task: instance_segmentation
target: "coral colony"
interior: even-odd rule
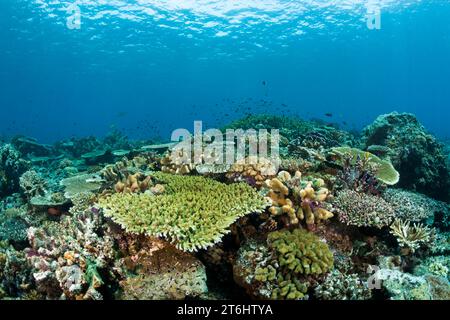
[[[391,113],[380,117],[361,132],[349,132],[322,122],[270,115],[251,115],[228,124],[220,130],[210,129],[203,132],[201,122],[195,122],[193,135],[186,129],[175,130],[171,142],[153,140],[132,141],[116,131],[101,140],[94,137],[64,140],[51,145],[44,145],[32,138],[20,136],[0,144],[0,298],[29,300],[48,299],[87,300],[110,299],[143,300],[182,299],[371,300],[397,300],[450,299],[450,219],[449,213],[450,185],[448,147],[429,134],[412,114]],[[210,315],[216,311],[207,308],[185,306],[178,309],[179,314]],[[238,315],[248,309],[227,310]],[[260,310],[266,314],[272,310]]]

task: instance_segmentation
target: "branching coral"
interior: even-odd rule
[[[348,225],[352,225],[360,227],[374,227],[381,228],[390,224],[394,217],[395,213],[391,205],[383,199],[379,197],[358,192],[351,190],[344,190],[338,192],[333,202],[334,207],[337,209],[340,221]]]
[[[277,177],[265,182],[265,187],[269,189],[267,196],[272,203],[269,211],[272,216],[285,216],[285,223],[288,225],[294,225],[304,220],[310,228],[316,223],[333,217],[333,214],[327,208],[326,202],[330,197],[330,192],[324,186],[324,181],[320,179],[309,180],[303,179],[301,173],[297,171],[293,178],[287,171],[280,171]]]
[[[267,201],[248,185],[240,183],[228,185],[202,177],[173,175],[162,173],[156,173],[152,176],[166,188],[163,195],[155,196],[144,194],[116,194],[100,199],[99,204],[105,211],[106,215],[110,217],[128,231],[134,233],[144,233],[154,236],[162,236],[175,243],[178,248],[184,251],[195,251],[201,248],[205,248],[220,241],[223,235],[229,232],[228,227],[239,218],[247,214],[264,210],[268,205]]]
[[[407,252],[413,253],[419,248],[424,246],[428,246],[432,243],[434,238],[434,234],[433,230],[428,227],[421,224],[415,223],[411,226],[411,222],[407,221],[403,222],[401,219],[396,219],[390,227],[391,230],[390,233],[395,236],[400,246],[407,250]]]

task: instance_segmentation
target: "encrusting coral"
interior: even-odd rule
[[[333,217],[333,213],[328,210],[326,201],[331,197],[329,190],[325,188],[323,179],[314,179],[312,180],[302,179],[302,174],[297,171],[293,177],[287,171],[280,171],[277,177],[266,181],[264,186],[269,190],[267,196],[270,200],[272,205],[269,209],[270,214],[274,217],[284,215],[286,225],[295,225],[304,220],[309,227],[313,227],[315,224]]]
[[[145,194],[115,194],[99,199],[99,206],[104,209],[106,216],[110,217],[129,232],[136,233],[143,233],[154,236],[161,236],[167,238],[183,251],[193,251],[210,246],[220,241],[223,235],[229,232],[229,226],[239,218],[247,214],[255,212],[261,212],[268,206],[268,202],[251,187],[242,183],[227,185],[211,179],[195,176],[187,176],[173,175],[159,172],[152,175],[155,180],[164,185],[165,191],[162,195],[157,196]]]

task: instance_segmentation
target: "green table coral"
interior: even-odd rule
[[[241,217],[253,212],[261,212],[268,206],[268,202],[251,187],[243,183],[232,184],[228,185],[214,180],[195,176],[178,176],[159,172],[153,174],[153,178],[166,187],[163,195],[155,196],[147,194],[115,194],[99,200],[100,207],[104,209],[105,213],[129,232],[136,233],[144,233],[151,236],[164,237],[176,245],[178,249],[189,252],[208,247],[220,241],[223,235],[229,232],[229,226]]]

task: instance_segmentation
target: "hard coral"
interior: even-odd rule
[[[333,204],[337,211],[340,221],[346,224],[361,227],[372,227],[381,228],[390,224],[394,218],[395,212],[390,204],[380,197],[357,192],[352,190],[342,190],[344,191],[339,191],[333,201]]]
[[[313,227],[316,224],[334,216],[327,208],[326,202],[330,197],[330,192],[324,186],[324,181],[320,179],[311,180],[303,179],[300,172],[297,172],[293,178],[287,171],[280,171],[277,177],[265,182],[265,187],[269,189],[267,196],[270,200],[272,205],[269,209],[270,214],[275,217],[278,216],[284,216],[286,225],[295,225],[304,220],[309,227]]]
[[[433,230],[421,224],[416,223],[412,225],[408,220],[404,222],[397,218],[390,227],[391,231],[390,230],[391,234],[395,236],[400,246],[407,250],[407,253],[414,253],[418,249],[423,246],[430,246],[434,239],[434,234]]]
[[[164,173],[156,173],[152,176],[166,188],[164,194],[156,196],[144,194],[116,194],[100,199],[99,204],[105,211],[106,215],[110,217],[128,231],[134,233],[144,233],[154,236],[163,236],[176,244],[177,248],[186,251],[193,251],[210,246],[220,241],[223,235],[229,232],[228,227],[239,218],[247,214],[264,210],[268,205],[267,201],[248,185],[240,183],[228,185],[202,177],[173,175]]]

